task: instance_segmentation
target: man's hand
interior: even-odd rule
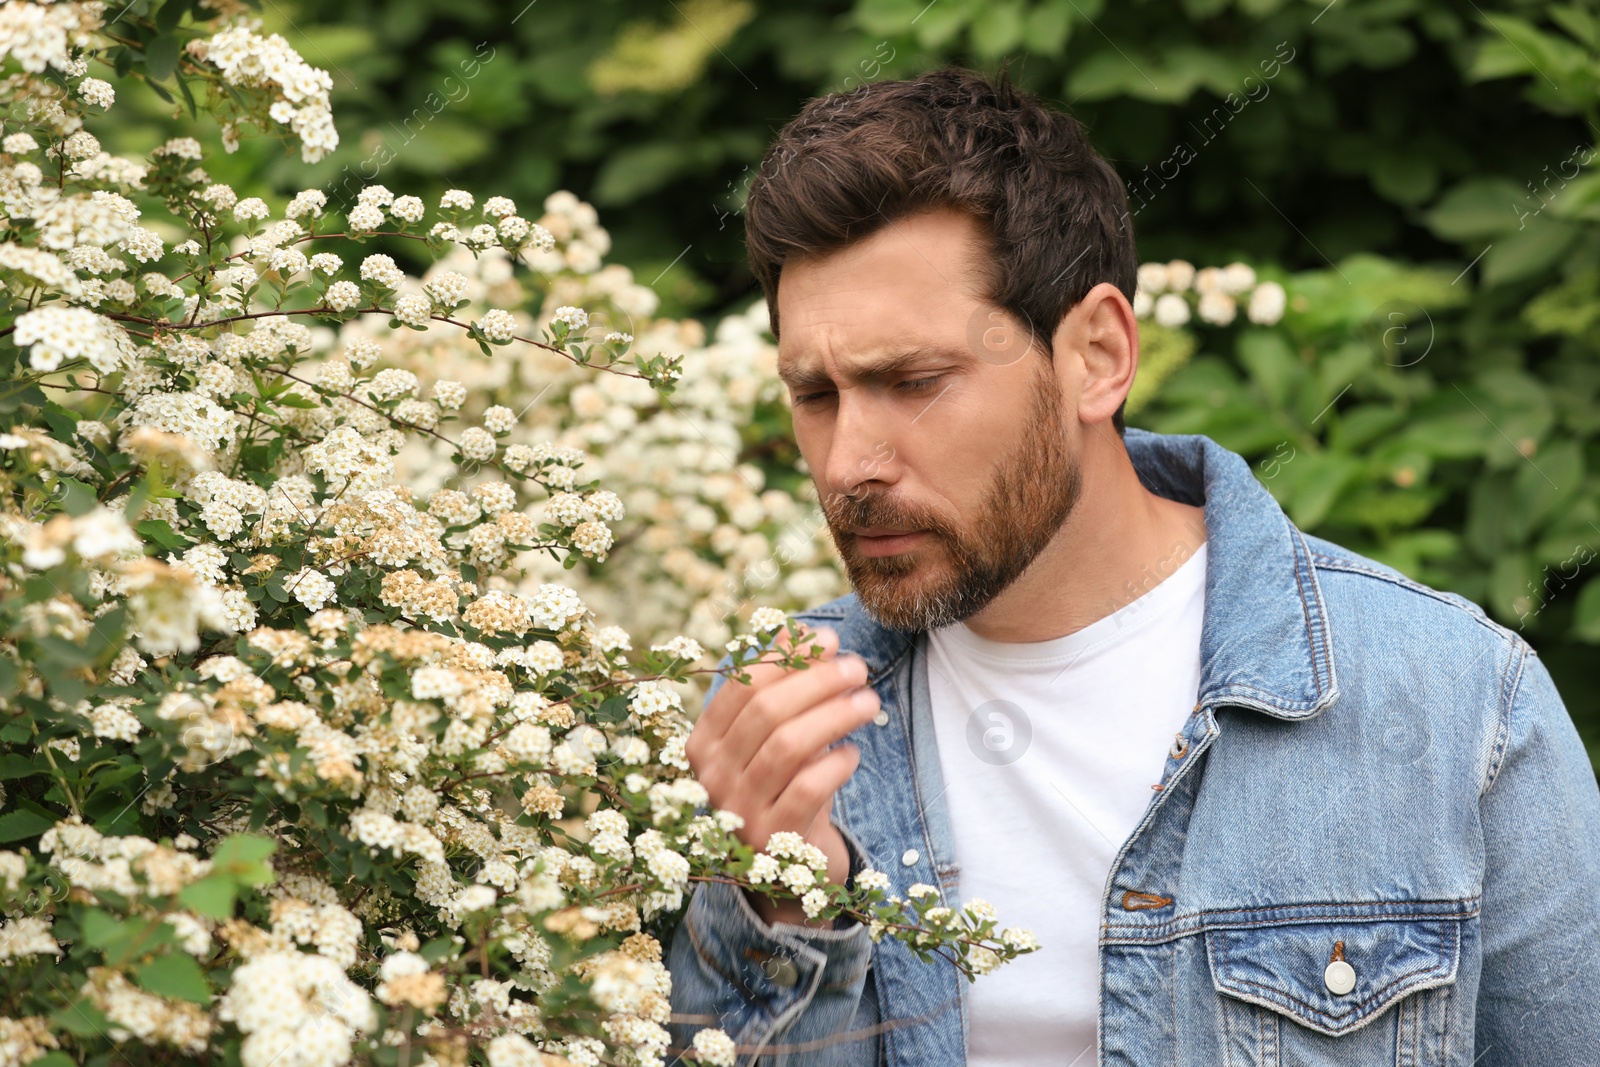
[[[849,874],[848,850],[831,817],[833,796],[859,765],[859,751],[853,744],[827,747],[872,719],[881,705],[875,690],[865,686],[866,662],[854,654],[839,655],[837,633],[827,629],[801,635],[800,642],[822,644],[823,656],[804,670],[786,670],[769,662],[748,666],[751,684],[725,683],[705,708],[687,742],[686,753],[693,770],[715,807],[735,812],[745,820],[738,837],[753,848],[763,849],[774,831],[795,831],[828,855],[828,881],[842,885]],[[776,902],[752,893],[749,899],[765,922],[806,923],[799,901]],[[788,647],[787,635],[780,635],[779,646]]]

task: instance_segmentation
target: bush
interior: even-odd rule
[[[532,222],[508,198],[448,190],[436,206],[371,184],[341,213],[313,188],[278,209],[210,177],[198,138],[171,138],[141,162],[107,153],[83,126],[134,76],[219,115],[225,149],[259,130],[288,133],[311,161],[335,145],[326,73],[240,21],[184,22],[191,5],[178,1],[103,28],[100,4],[6,5],[4,102],[13,119],[0,145],[0,338],[0,773],[6,810],[0,816],[0,1057],[4,1063],[161,1062],[204,1056],[245,1064],[663,1062],[670,986],[661,950],[693,881],[717,880],[800,901],[814,918],[847,914],[975,977],[1033,946],[977,900],[957,915],[920,892],[900,900],[869,872],[852,889],[818,885],[821,852],[789,833],[751,847],[688,772],[683,694],[716,670],[738,676],[758,656],[803,667],[814,651],[780,610],[730,604],[708,619],[730,655],[713,670],[699,641],[679,633],[638,650],[554,573],[606,560],[627,507],[574,444],[528,437],[563,420],[530,413],[554,382],[616,474],[685,443],[664,421],[684,369],[681,355],[639,354],[621,319],[636,314],[642,337],[665,340],[694,330],[651,321],[648,292],[601,263],[605,235],[587,204],[557,192]],[[784,505],[736,491],[732,475],[711,496],[747,527],[770,523]],[[732,1041],[704,1028],[688,1053],[702,1063],[732,1063]],[[756,323],[740,320],[703,352],[755,351]],[[413,278],[378,248],[403,244],[439,263]],[[658,504],[711,510],[662,484]],[[715,522],[688,522],[730,557]],[[763,396],[755,379],[732,404],[751,410]],[[471,367],[474,390],[439,369]],[[87,76],[91,61],[107,65],[116,82]]]

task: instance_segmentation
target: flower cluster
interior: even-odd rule
[[[590,205],[558,192],[525,216],[509,198],[450,191],[436,205],[370,185],[337,221],[324,194],[308,189],[281,206],[211,179],[198,140],[177,137],[138,162],[104,154],[82,118],[115,103],[115,87],[88,77],[101,5],[8,3],[0,43],[30,73],[0,91],[39,90],[27,122],[0,140],[0,299],[12,327],[0,349],[0,720],[7,851],[0,851],[0,1061],[213,1058],[250,1066],[408,1062],[450,1064],[733,1062],[733,1039],[711,1027],[674,1050],[662,943],[697,882],[717,879],[872,922],[972,973],[1024,950],[983,928],[884,912],[873,888],[824,887],[819,852],[793,833],[755,853],[689,772],[687,696],[715,671],[704,651],[727,643],[769,657],[789,620],[772,607],[747,614],[746,597],[777,590],[778,572],[732,590],[701,551],[735,563],[769,557],[785,523],[797,525],[795,565],[834,577],[796,494],[769,485],[739,456],[738,419],[770,402],[771,344],[756,313],[726,319],[709,345],[696,324],[654,321],[655,297],[623,268],[602,265],[610,244]],[[245,117],[290,128],[310,160],[334,145],[325,75],[246,22],[187,26],[186,76],[220,78],[225,147]],[[377,233],[412,237],[437,260],[418,275],[361,243]],[[690,595],[649,604],[665,573]],[[685,375],[684,348],[716,373]],[[600,620],[626,613],[642,639]],[[802,601],[833,584],[788,589]]]
[[[1136,316],[1141,319],[1150,318],[1163,327],[1173,328],[1185,325],[1191,318],[1191,300],[1194,304],[1193,312],[1202,322],[1224,327],[1233,322],[1243,301],[1249,321],[1259,325],[1273,325],[1281,319],[1286,305],[1286,292],[1280,283],[1270,280],[1259,280],[1254,269],[1245,263],[1235,262],[1223,267],[1206,267],[1198,270],[1188,261],[1176,260],[1166,263],[1152,262],[1141,264],[1137,272],[1137,286],[1133,303]]]

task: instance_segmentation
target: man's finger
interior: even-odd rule
[[[729,766],[744,767],[767,739],[781,724],[847,690],[864,684],[868,673],[866,663],[858,656],[846,654],[792,672],[756,688],[728,723],[720,739],[721,759],[730,761]]]
[[[854,744],[846,743],[821,753],[798,771],[769,811],[772,824],[782,826],[809,827],[825,805],[830,804],[835,793],[854,773],[860,762],[860,750]]]
[[[732,677],[722,685],[716,694],[703,710],[696,727],[707,740],[716,740],[723,736],[755,693],[793,672],[770,661],[765,661],[745,667],[752,681],[747,685]],[[830,628],[824,628],[806,634],[800,647],[808,651],[813,641],[822,647],[820,662],[830,661],[838,651],[838,634]]]
[[[881,704],[876,692],[868,686],[843,692],[801,713],[776,727],[754,753],[743,771],[744,795],[758,807],[766,807],[781,794],[798,770],[820,755],[826,748],[872,720]]]

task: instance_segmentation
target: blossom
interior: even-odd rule
[[[285,581],[285,587],[303,606],[312,611],[318,611],[326,604],[336,599],[336,588],[333,582],[319,572],[308,568],[304,568]]]
[[[1157,298],[1154,305],[1153,314],[1156,322],[1160,325],[1171,328],[1183,325],[1190,320],[1190,311],[1187,301],[1175,292],[1168,292]]]
[[[1252,323],[1263,325],[1274,325],[1281,319],[1286,305],[1286,294],[1282,285],[1274,281],[1264,281],[1257,285],[1251,293],[1247,309],[1247,316]]]
[[[393,310],[395,318],[406,325],[419,329],[426,328],[431,317],[432,307],[431,301],[426,297],[413,294],[407,294],[396,298]]]
[[[516,332],[516,320],[510,312],[498,309],[490,309],[475,324],[479,331],[489,340],[495,342],[505,342],[513,339]]]
[[[692,1045],[693,1053],[699,1061],[712,1067],[732,1067],[736,1061],[737,1047],[731,1038],[722,1030],[713,1028],[702,1028],[696,1032]]]
[[[328,307],[338,312],[342,312],[357,306],[361,301],[361,292],[356,283],[346,280],[338,280],[329,285],[324,297],[324,301]]]
[[[372,281],[381,288],[395,289],[404,281],[404,275],[395,264],[392,258],[383,254],[375,254],[365,257],[360,267],[360,276],[365,280]]]
[[[485,461],[493,458],[497,450],[494,438],[488,431],[477,427],[472,427],[463,431],[458,442],[458,446],[462,455],[468,460]]]
[[[1214,289],[1203,293],[1200,297],[1197,308],[1199,316],[1203,321],[1216,325],[1227,325],[1236,317],[1237,305],[1234,297],[1219,289]]]
[[[405,222],[417,222],[423,218],[425,211],[425,206],[419,197],[408,195],[396,197],[389,206],[389,211],[391,215]]]
[[[350,230],[359,232],[375,230],[383,225],[384,217],[382,210],[372,204],[357,204],[347,214],[347,223]]]
[[[262,198],[250,197],[239,201],[234,205],[233,212],[236,219],[240,221],[253,221],[267,218],[270,212]]]
[[[486,410],[483,417],[485,428],[495,435],[501,435],[510,433],[517,423],[516,414],[509,408],[502,405],[495,405]]]
[[[131,348],[122,330],[110,321],[87,309],[50,304],[22,313],[15,321],[14,342],[20,347],[29,347],[29,363],[35,370],[54,371],[65,361],[84,359],[102,373],[110,373],[121,365]]]
[[[566,325],[570,332],[577,332],[588,326],[588,314],[581,308],[570,306],[561,306],[556,309],[553,317],[555,322],[560,322]]]

